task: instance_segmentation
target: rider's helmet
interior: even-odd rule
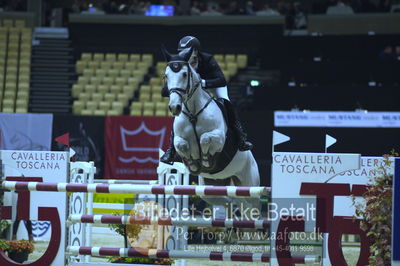
[[[187,48],[193,47],[194,48],[198,50],[200,50],[201,47],[200,42],[196,37],[192,36],[185,36],[179,41],[178,46],[178,51],[181,51]]]

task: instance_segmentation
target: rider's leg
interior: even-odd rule
[[[180,157],[177,153],[174,146],[174,132],[172,128],[170,138],[170,146],[160,159],[161,162],[172,165],[175,162],[180,162],[182,161]]]
[[[167,150],[160,159],[160,161],[164,163],[171,164],[171,165],[176,161],[182,162],[181,161],[181,159],[178,154],[177,155],[173,142],[174,144],[174,132],[172,128],[170,138],[170,142],[169,146]],[[163,97],[169,97],[169,93],[167,85],[165,83],[162,89],[162,93],[161,93]]]
[[[224,100],[224,104],[228,113],[229,124],[231,125],[235,132],[239,140],[239,150],[241,151],[250,150],[253,148],[253,144],[248,141],[247,140],[247,135],[244,130],[239,120],[235,109],[233,105],[229,100],[227,86],[222,87],[216,88],[216,94],[218,98],[223,98]]]

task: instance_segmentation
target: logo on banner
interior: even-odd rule
[[[51,225],[50,222],[44,221],[31,221],[32,229],[32,233],[34,237],[43,237],[49,230]]]
[[[166,131],[166,127],[164,127],[159,130],[152,130],[147,127],[144,120],[137,129],[133,130],[128,130],[121,126],[120,125],[120,130],[122,146],[124,152],[135,153],[137,154],[127,157],[118,156],[118,161],[125,163],[137,162],[138,163],[144,163],[151,162],[157,164],[159,160],[158,157],[159,149],[163,147]],[[140,158],[138,154],[145,152],[147,156],[144,158]],[[154,154],[154,156],[148,156],[149,152]],[[150,140],[145,142],[141,141],[144,139]],[[146,136],[144,138],[139,136]]]
[[[57,207],[38,207],[38,221],[48,221],[48,223],[52,225],[51,235],[48,247],[42,256],[37,260],[29,264],[32,266],[51,265],[56,257],[58,253],[61,241],[61,235],[62,233],[60,216]],[[23,220],[27,221],[30,220],[30,191],[20,191],[18,193],[16,211],[16,220]],[[12,206],[0,206],[0,219],[12,219]],[[3,251],[0,251],[0,265],[12,266],[22,265],[15,262],[6,256]],[[23,181],[42,182],[43,178],[27,177],[6,177],[6,180],[15,181]]]

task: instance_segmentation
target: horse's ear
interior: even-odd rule
[[[184,61],[188,62],[193,52],[193,47],[191,47],[189,51],[185,54],[183,60],[184,58]]]
[[[165,46],[164,45],[163,43],[161,46],[161,50],[167,62],[169,62],[172,56],[167,50]]]

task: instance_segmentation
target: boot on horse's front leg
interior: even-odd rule
[[[189,166],[190,171],[195,173],[195,171],[196,173],[199,169],[196,163],[192,162],[194,163],[190,163]]]
[[[202,135],[200,139],[200,144],[202,151],[202,162],[203,166],[207,167],[211,166],[209,164],[209,158],[215,154],[217,152],[221,152],[223,148],[225,139],[223,134],[221,134],[220,130],[215,130],[210,132],[209,132],[202,134]]]
[[[189,143],[185,140],[182,138],[178,136],[175,136],[174,140],[175,148],[178,154],[183,158],[188,159],[190,158],[190,154]]]
[[[206,133],[205,133],[201,136],[200,143],[201,148],[202,152],[202,155],[201,162],[204,167],[208,167],[210,166],[209,161],[209,149],[211,142],[211,137]]]

